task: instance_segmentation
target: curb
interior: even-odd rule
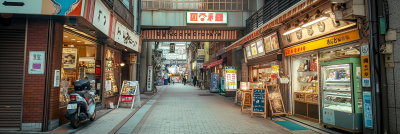
[[[159,90],[155,93],[145,101],[143,102],[142,103],[140,107],[135,109],[134,111],[133,111],[127,116],[118,124],[109,132],[107,133],[109,134],[113,134],[117,132],[132,116],[145,104],[151,99],[158,93],[159,93]],[[160,90],[165,87],[166,89],[166,86],[163,86]]]
[[[257,117],[262,118],[262,119],[267,121],[273,124],[278,127],[283,129],[284,130],[289,131],[287,132],[294,134],[298,134],[295,132],[291,131],[288,129],[284,127],[279,125],[272,121],[264,118],[263,117],[256,114],[253,114]],[[222,98],[220,97],[222,96],[216,96],[219,98],[237,107],[241,107],[237,105],[236,104]],[[246,111],[245,111],[245,113],[250,113]]]

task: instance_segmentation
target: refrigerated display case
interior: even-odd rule
[[[324,61],[320,62],[321,68],[321,82],[322,106],[323,108],[322,113],[323,123],[327,125],[334,126],[345,130],[354,131],[360,131],[363,129],[362,124],[362,100],[361,77],[361,69],[360,58],[345,58],[341,59],[337,59],[328,61]]]

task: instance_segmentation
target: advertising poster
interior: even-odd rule
[[[140,88],[139,87],[138,81],[130,81],[124,80],[122,83],[120,95],[117,107],[118,109],[120,102],[132,102],[131,107],[132,110],[134,102],[135,97],[133,96],[138,95],[140,95],[140,93],[138,94],[136,94],[136,90]]]
[[[211,73],[211,80],[210,85],[211,83],[210,87],[211,91],[213,89],[219,89],[218,85],[219,83],[219,73]]]
[[[257,41],[257,45],[258,53],[263,53],[264,52],[264,48],[263,45],[262,40],[258,40],[260,41]]]
[[[264,38],[265,49],[266,51],[267,52],[272,50],[271,41],[271,40],[270,36],[268,36]]]
[[[249,90],[250,88],[250,82],[240,82],[240,89],[243,90]]]
[[[278,38],[276,33],[275,33],[271,35],[271,42],[272,50],[279,49],[279,43]]]
[[[230,70],[225,70],[225,89],[237,89],[237,84],[236,69],[228,69]]]
[[[246,52],[248,58],[249,57],[251,56],[250,47],[251,46],[247,46],[246,48]]]
[[[373,111],[372,107],[371,92],[366,92],[368,91],[364,92],[363,93],[363,99],[364,109],[363,107],[364,111],[364,126],[367,128],[373,129],[373,124],[372,109]]]
[[[44,74],[45,62],[45,51],[30,51],[29,54],[29,63],[28,74]]]
[[[112,88],[111,80],[106,80],[105,86],[105,90],[108,91],[110,91]]]
[[[76,48],[63,48],[62,57],[62,61],[65,69],[75,69],[77,64],[77,55],[78,49]]]
[[[251,55],[257,55],[257,52],[256,43],[252,43],[254,44],[251,44]]]

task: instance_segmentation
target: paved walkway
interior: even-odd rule
[[[257,117],[251,118],[249,114],[245,114],[241,115],[240,109],[233,105],[217,97],[216,93],[212,94],[205,90],[200,90],[192,86],[179,84],[168,86],[144,117],[138,125],[132,124],[135,128],[132,133],[146,134],[149,133],[185,133],[189,134],[198,133],[202,134],[207,133],[217,134],[224,133],[253,133],[268,134],[272,133],[277,134],[277,133],[284,134],[290,132],[270,121]],[[132,125],[130,124],[124,124],[127,125]]]

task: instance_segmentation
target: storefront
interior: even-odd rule
[[[283,70],[290,80],[288,99],[289,97],[288,111],[298,117],[321,123],[324,126],[329,126],[353,132],[357,132],[362,131],[362,110],[361,79],[360,48],[361,44],[359,44],[360,35],[355,23],[351,22],[338,21],[336,22],[331,8],[331,4],[329,3],[313,10],[303,16],[299,17],[297,21],[293,21],[288,24],[280,28],[280,36],[284,50],[284,63],[287,66]],[[298,20],[304,20],[300,25]]]

